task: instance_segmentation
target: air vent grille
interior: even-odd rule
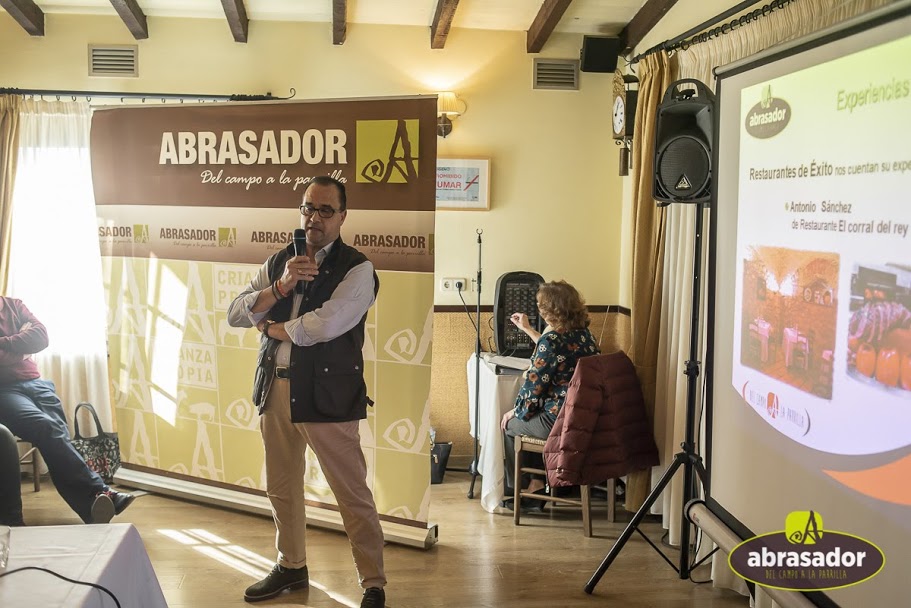
[[[535,58],[534,63],[534,89],[565,90],[579,90],[579,60],[565,59],[553,59]]]
[[[138,77],[138,47],[134,45],[89,45],[89,75],[100,77]]]

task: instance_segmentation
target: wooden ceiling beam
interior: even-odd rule
[[[568,7],[573,0],[544,0],[538,13],[527,33],[527,53],[533,53],[540,52]]]
[[[147,20],[145,15],[135,0],[110,0],[112,5],[127,27],[136,40],[148,39],[149,35]]]
[[[333,45],[343,45],[346,39],[347,25],[347,0],[332,0],[333,7],[333,19],[332,23]]]
[[[454,15],[459,4],[459,0],[438,0],[432,25],[431,26],[431,49],[443,49],[445,45]]]
[[[45,32],[45,20],[43,11],[31,0],[0,0],[0,7],[4,8],[23,29],[32,36],[43,36]]]
[[[635,48],[675,4],[678,0],[647,0],[634,17],[620,33],[620,38],[625,41],[625,50]]]
[[[245,9],[244,0],[221,0],[225,14],[227,20],[232,34],[236,42],[247,43],[248,39],[248,27],[249,21]]]

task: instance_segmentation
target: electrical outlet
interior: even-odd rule
[[[451,291],[455,292],[462,291],[467,291],[467,287],[468,283],[467,279],[458,277],[448,277],[441,279],[440,287],[441,291]]]

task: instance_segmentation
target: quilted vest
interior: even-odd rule
[[[365,314],[352,329],[330,341],[303,347],[292,344],[290,362],[291,417],[293,422],[343,422],[366,418],[366,406],[374,404],[367,395],[363,374],[364,366],[362,350],[364,342]],[[299,315],[319,309],[329,299],[350,269],[368,260],[365,255],[345,244],[339,237],[320,267],[320,273],[310,284],[303,297]],[[262,335],[254,385],[253,400],[261,414],[274,377],[275,358],[280,342]],[[288,259],[293,256],[293,244],[270,257],[267,264],[270,280],[274,282],[281,277]],[[289,297],[279,301],[266,316],[275,322],[284,323],[291,318],[293,298]],[[379,281],[374,271],[374,294],[378,293]]]

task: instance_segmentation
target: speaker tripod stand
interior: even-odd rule
[[[683,467],[684,481],[682,505],[686,505],[695,495],[694,483],[696,474],[707,491],[709,482],[701,457],[696,451],[696,418],[699,368],[698,351],[699,307],[701,282],[700,277],[704,205],[698,204],[696,210],[692,299],[689,358],[686,362],[687,389],[685,438],[671,465],[621,534],[586,585],[585,592],[591,594],[599,581],[634,533],[638,532],[678,573],[681,579],[689,579],[690,572],[702,562],[690,566],[690,523],[681,507],[681,531],[679,559],[677,566],[646,536],[639,529],[639,525],[678,471]]]
[[[477,229],[478,263],[476,278],[477,284],[477,300],[475,328],[476,332],[475,351],[475,390],[474,394],[475,400],[474,423],[475,436],[473,445],[474,451],[474,458],[468,470],[471,476],[471,481],[467,497],[469,499],[473,499],[476,480],[480,473],[479,468],[480,414],[480,372],[481,338],[480,332],[481,322],[481,300],[482,278],[482,229]]]

